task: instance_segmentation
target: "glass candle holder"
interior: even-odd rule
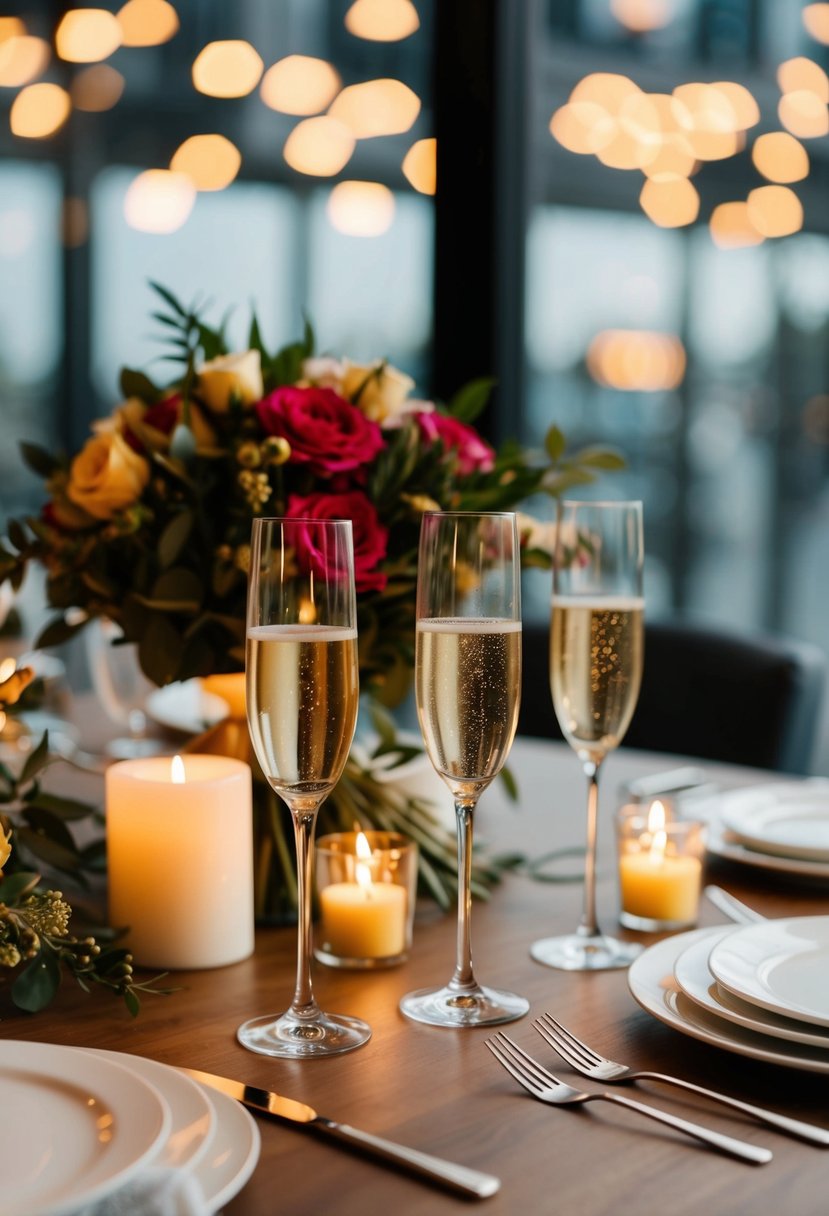
[[[703,871],[706,825],[700,821],[676,818],[663,802],[657,800],[646,806],[624,806],[617,815],[618,862],[621,905],[620,922],[625,927],[643,931],[677,930],[694,926],[697,921]]]
[[[417,883],[417,844],[400,834],[381,831],[330,834],[322,837],[316,843],[315,873],[319,915],[315,930],[315,958],[330,966],[355,969],[374,969],[394,966],[405,960],[411,947]]]

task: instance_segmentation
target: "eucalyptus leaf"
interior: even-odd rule
[[[164,529],[158,543],[158,553],[161,566],[165,569],[170,568],[178,558],[190,538],[195,520],[193,512],[189,510],[184,510],[173,517]]]
[[[27,758],[21,773],[19,784],[24,785],[30,781],[45,768],[49,761],[48,732],[44,732],[43,736],[34,750]]]
[[[123,367],[120,374],[120,387],[122,395],[126,398],[136,397],[146,402],[153,403],[157,401],[160,395],[159,390],[148,376],[142,372],[131,368]]]
[[[59,870],[71,873],[78,870],[80,862],[79,854],[75,848],[70,849],[36,830],[21,826],[16,830],[16,839],[21,844],[38,859]]]
[[[566,440],[564,435],[558,426],[554,425],[548,429],[545,438],[545,449],[550,459],[554,464],[558,462],[564,454],[566,447]]]
[[[40,874],[28,871],[18,871],[11,874],[7,874],[0,878],[0,901],[8,906],[20,900],[33,891],[41,879]]]
[[[60,461],[39,445],[26,442],[20,442],[20,450],[24,461],[29,468],[43,478],[50,478],[60,467]]]
[[[490,399],[493,388],[497,382],[494,377],[481,377],[466,384],[454,395],[449,404],[449,411],[452,416],[465,423],[471,423],[477,418],[487,405]]]
[[[35,647],[39,649],[59,645],[70,640],[75,636],[85,627],[88,620],[84,619],[77,623],[68,623],[62,614],[52,620],[40,633],[35,643]]]
[[[150,618],[139,641],[139,662],[144,673],[153,682],[160,686],[174,681],[178,676],[183,648],[182,638],[179,632],[164,615],[155,612]]]
[[[32,1013],[40,1011],[50,1003],[58,991],[61,977],[59,962],[53,951],[45,945],[33,961],[17,977],[11,987],[11,998],[17,1008]]]

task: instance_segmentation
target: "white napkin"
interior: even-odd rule
[[[80,1210],[75,1216],[209,1216],[210,1210],[205,1201],[197,1178],[190,1171],[151,1166],[116,1191],[95,1203]]]

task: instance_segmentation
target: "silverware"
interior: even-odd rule
[[[632,802],[647,801],[664,795],[677,797],[690,796],[696,797],[710,795],[716,788],[702,769],[690,765],[631,780],[623,788],[624,795]]]
[[[751,924],[761,922],[768,919],[738,899],[728,891],[714,884],[709,884],[704,888],[703,893],[709,900],[713,904],[730,919],[739,924]]]
[[[386,1161],[400,1165],[412,1173],[467,1196],[482,1199],[493,1195],[500,1189],[500,1181],[497,1177],[453,1163],[420,1151],[409,1148],[322,1116],[308,1105],[273,1092],[257,1088],[237,1081],[190,1068],[179,1069],[200,1082],[218,1090],[261,1114],[300,1125]]]
[[[669,1075],[648,1071],[639,1071],[605,1058],[589,1047],[547,1013],[534,1021],[533,1026],[542,1036],[574,1070],[593,1079],[611,1083],[626,1083],[641,1079],[660,1081],[706,1097],[723,1105],[749,1115],[765,1124],[818,1145],[829,1146],[829,1131]]]
[[[626,1107],[673,1128],[722,1151],[754,1164],[765,1164],[773,1158],[770,1150],[752,1145],[619,1095],[606,1092],[590,1093],[578,1090],[562,1082],[525,1052],[506,1035],[500,1032],[486,1041],[486,1045],[501,1065],[536,1099],[554,1105],[573,1105],[602,1100]]]

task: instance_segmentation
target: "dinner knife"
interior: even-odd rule
[[[234,1080],[191,1068],[179,1069],[200,1082],[219,1091],[261,1114],[305,1126],[309,1129],[358,1149],[368,1154],[401,1166],[415,1174],[463,1195],[483,1199],[493,1195],[500,1189],[500,1181],[497,1177],[453,1163],[423,1152],[409,1148],[319,1115],[312,1107],[293,1099]]]

